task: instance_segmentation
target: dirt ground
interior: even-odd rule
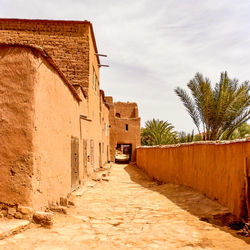
[[[83,189],[82,196],[74,197],[75,206],[68,209],[68,215],[56,214],[54,228],[46,229],[34,225],[26,231],[0,241],[0,249],[30,249],[34,250],[51,249],[148,249],[243,249],[250,249],[250,245],[246,238],[241,238],[234,232],[225,227],[220,227],[200,220],[201,217],[206,217],[212,214],[228,211],[215,202],[188,188],[171,184],[160,185],[148,179],[146,175],[134,165],[119,164],[113,164],[107,181],[99,182],[95,185]]]

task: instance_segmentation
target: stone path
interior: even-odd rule
[[[132,165],[121,165],[113,164],[109,180],[98,183],[93,187],[85,188],[82,197],[75,197],[76,206],[68,209],[68,215],[56,214],[55,223],[52,229],[41,228],[36,225],[24,232],[0,241],[0,249],[30,249],[35,250],[64,249],[177,249],[250,249],[250,245],[245,241],[232,235],[227,229],[216,226],[200,220],[199,217],[206,216],[213,213],[219,213],[227,211],[222,206],[187,188],[171,184],[159,185],[155,182],[150,181],[142,172]]]

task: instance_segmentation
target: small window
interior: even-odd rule
[[[128,124],[126,124],[126,128],[125,128],[127,132],[128,130]]]
[[[116,113],[116,117],[120,118],[120,116],[121,118],[120,113]]]

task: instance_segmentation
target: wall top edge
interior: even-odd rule
[[[224,141],[200,141],[188,143],[184,143],[174,144],[164,145],[146,146],[140,146],[136,147],[137,149],[144,148],[149,148],[147,149],[156,148],[174,148],[187,146],[200,145],[225,145],[237,143],[245,143],[250,142],[250,138],[247,138],[243,139],[232,140]]]

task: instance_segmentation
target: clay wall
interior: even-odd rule
[[[110,122],[111,126],[110,137],[110,144],[111,152],[110,150],[111,161],[115,161],[115,151],[117,144],[132,144],[132,155],[131,160],[134,161],[136,156],[135,152],[135,148],[140,145],[140,119],[138,116],[138,108],[136,103],[132,103],[126,102],[128,103],[117,102],[113,103],[113,99],[108,97],[105,99],[110,108]]]
[[[102,141],[101,115],[100,96],[100,82],[99,75],[98,58],[95,54],[95,49],[94,42],[92,38],[90,32],[89,34],[89,73],[89,77],[88,100],[88,108],[89,118],[91,121],[89,125],[88,142],[88,149],[90,162],[89,160],[88,164],[88,168],[89,174],[100,167],[102,165],[102,161],[101,157],[102,155],[101,151]],[[90,148],[92,143],[92,149]]]
[[[80,113],[87,109],[87,103],[80,91],[82,102],[77,101],[57,73],[42,56],[37,58],[37,72],[35,88],[35,97],[34,108],[35,110],[33,144],[34,142],[34,172],[32,185],[33,187],[33,206],[37,209],[41,209],[58,200],[62,197],[66,197],[72,190],[71,183],[71,137],[79,139],[79,178],[82,183],[84,175],[82,148],[82,140],[87,137],[87,132],[85,126],[86,121],[80,119]]]
[[[89,79],[89,36],[91,28],[90,29],[91,24],[87,21],[83,22],[77,21],[63,21],[41,20],[4,19],[0,19],[0,43],[14,43],[39,46],[45,49],[68,79],[71,84],[80,84],[83,86],[88,87]]]
[[[109,96],[105,97],[105,102],[108,106],[109,108],[109,121],[110,127],[109,131],[110,141],[110,161],[114,162],[115,160],[115,151],[117,143],[116,138],[115,122],[114,105],[113,101],[113,97]]]
[[[109,161],[110,161],[110,137],[109,118],[109,107],[105,104],[104,97],[104,93],[102,90],[100,93],[102,98],[100,98],[101,111],[100,113],[101,117],[101,121],[102,139],[102,166]]]
[[[120,102],[115,102],[114,107],[115,116],[118,113],[120,116],[120,118],[138,118],[138,108],[136,103],[132,103],[126,102],[128,103]]]
[[[167,182],[189,186],[199,191],[208,197],[217,201],[228,208],[233,214],[239,218],[244,214],[245,185],[244,176],[246,165],[246,158],[250,156],[250,141],[249,140],[227,143],[217,142],[197,143],[172,146],[152,147],[140,147],[136,149],[136,160],[137,166],[145,170],[149,176],[163,182]]]
[[[30,50],[5,46],[0,46],[0,132],[0,173],[0,202],[13,205],[18,203],[24,205],[30,205],[31,201],[31,197],[30,190],[33,171],[33,137],[32,135],[34,119],[34,106],[32,105],[34,101],[34,83],[36,68],[34,62],[34,57],[30,55]]]
[[[87,140],[88,132],[88,121],[80,119],[80,114],[87,113],[87,100],[82,91],[75,91],[71,85],[69,85],[51,62],[42,52],[35,48],[29,48],[17,46],[7,46],[1,45],[0,50],[1,62],[0,66],[1,78],[0,82],[1,92],[0,104],[1,120],[0,133],[1,137],[0,146],[1,161],[0,164],[1,173],[0,186],[0,202],[12,205],[18,204],[32,206],[36,209],[43,209],[54,202],[58,202],[61,197],[65,197],[72,191],[71,182],[71,137],[79,138],[79,179],[81,184],[86,176],[86,171],[83,164],[83,139]]]

